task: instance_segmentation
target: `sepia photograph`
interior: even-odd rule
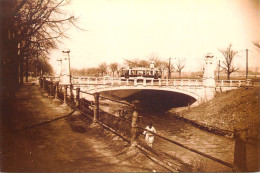
[[[259,122],[260,110],[260,0],[255,0],[0,0],[0,161],[0,172],[260,172],[260,126]]]

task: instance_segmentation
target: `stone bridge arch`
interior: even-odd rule
[[[109,87],[93,88],[89,88],[87,92],[93,94],[98,92],[99,93],[105,92],[122,91],[132,90],[147,91],[145,92],[152,91],[158,91],[167,92],[170,94],[174,94],[183,95],[183,97],[190,97],[194,99],[194,102],[191,104],[194,105],[194,106],[200,104],[204,99],[204,87],[188,88],[190,87],[185,88],[167,87],[152,87],[136,86],[138,87],[132,86],[120,86],[116,87]]]

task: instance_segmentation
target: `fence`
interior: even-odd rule
[[[40,86],[43,90],[47,91],[49,96],[52,96],[56,99],[62,100],[66,104],[79,110],[93,119],[93,122],[102,124],[106,127],[110,128],[125,139],[129,141],[134,145],[138,145],[142,143],[137,144],[138,138],[140,132],[146,130],[140,126],[141,119],[138,115],[139,107],[139,103],[137,102],[130,104],[112,99],[108,98],[102,96],[98,93],[91,94],[80,90],[80,88],[73,88],[73,85],[67,86],[59,86],[58,82],[48,81],[44,78],[39,78],[39,82]],[[235,141],[234,164],[228,163],[222,160],[196,150],[168,138],[152,132],[151,133],[159,138],[172,144],[177,145],[190,151],[212,160],[226,166],[231,168],[235,171],[246,171],[246,152],[242,153],[239,151],[245,151],[245,149],[237,149],[245,146],[245,141],[244,137],[247,129],[242,127],[239,127],[234,130]],[[125,116],[126,114],[122,112],[117,115],[112,114],[100,109],[100,99],[107,100],[130,107],[132,111],[128,110],[128,114],[131,114],[130,118]],[[94,97],[94,102],[88,100],[84,98],[80,98],[80,94],[90,95]],[[165,152],[164,155],[169,155]]]

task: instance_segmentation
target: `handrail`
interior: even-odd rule
[[[230,163],[226,162],[222,160],[209,155],[201,152],[197,150],[184,145],[180,143],[165,137],[151,131],[143,128],[141,127],[139,127],[137,128],[141,129],[145,131],[149,131],[149,133],[153,133],[152,134],[167,141],[175,144],[188,150],[203,156],[210,159],[222,164],[231,168],[233,168],[233,165]]]
[[[203,156],[207,158],[217,162],[231,168],[233,168],[233,165],[230,163],[226,162],[222,160],[209,155],[195,149],[189,147],[178,142],[168,138],[160,135],[151,131],[150,132],[153,134],[158,137],[171,143],[179,146],[193,152]],[[113,99],[102,96],[98,96],[100,97],[104,99],[105,99],[118,103],[133,107],[133,104],[123,102]],[[110,113],[104,111],[100,109],[98,110],[107,113],[108,113],[109,117],[110,116],[116,117],[114,118],[121,121],[125,121],[129,123],[132,123],[126,120],[116,116]],[[83,91],[79,91],[82,93],[88,94],[90,95],[94,95],[94,94]],[[149,131],[149,130],[143,128],[139,126],[136,127],[139,128],[139,129]],[[64,103],[66,99],[66,98],[70,96],[66,94],[63,95],[67,97],[65,98],[64,99]],[[73,107],[75,107],[72,105],[68,102],[65,103],[67,104],[68,104]],[[74,98],[72,99],[76,98],[74,97],[76,96],[72,95]],[[49,88],[45,88],[48,90],[49,90]],[[76,89],[71,89],[74,90]]]

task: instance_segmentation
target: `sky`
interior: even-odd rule
[[[51,64],[56,67],[58,58],[62,57],[62,50],[66,49],[70,49],[71,67],[80,69],[83,68],[96,67],[103,62],[110,63],[116,62],[122,64],[125,59],[149,59],[152,53],[159,56],[161,60],[165,60],[172,59],[172,64],[177,59],[185,59],[185,72],[200,70],[201,62],[207,53],[212,53],[216,61],[223,60],[223,56],[218,50],[227,48],[229,44],[232,44],[233,49],[239,51],[234,62],[241,69],[245,69],[246,55],[245,49],[249,49],[249,68],[256,69],[260,63],[260,50],[253,45],[251,41],[260,41],[260,1],[256,0],[72,0],[71,4],[64,9],[69,13],[79,18],[78,25],[87,31],[82,31],[72,27],[66,32],[71,39],[62,39],[63,43],[59,45],[60,49],[52,51],[51,56]]]

